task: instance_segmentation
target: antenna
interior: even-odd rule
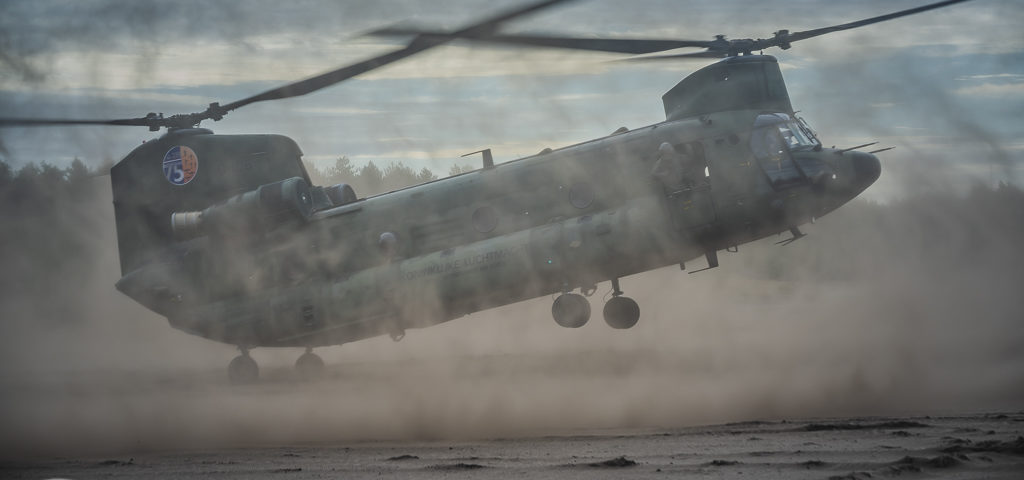
[[[472,152],[462,155],[463,158],[472,155],[479,153],[482,153],[483,163],[483,169],[489,169],[494,167],[494,163],[492,154],[490,148],[481,150]]]

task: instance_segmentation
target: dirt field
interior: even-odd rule
[[[707,478],[860,479],[911,475],[915,478],[1020,478],[1024,473],[1024,413],[932,417],[825,419],[738,423],[680,429],[632,431],[585,431],[562,435],[469,441],[400,441],[313,443],[210,450],[200,449],[72,458],[53,458],[3,462],[0,473],[5,478],[231,478],[274,479],[407,477],[422,478]]]
[[[678,269],[664,269],[624,282],[643,307],[641,325],[626,331],[611,330],[597,317],[580,330],[553,326],[548,299],[522,303],[409,333],[400,344],[383,337],[317,351],[329,365],[324,380],[298,382],[291,366],[302,349],[255,349],[264,381],[241,387],[227,385],[224,369],[235,350],[175,330],[125,299],[100,302],[86,322],[55,325],[23,317],[5,318],[6,346],[0,358],[0,478],[193,478],[199,475],[236,478],[501,477],[562,478],[566,477],[875,478],[911,473],[913,478],[1024,478],[1024,401],[1019,298],[1012,280],[969,294],[955,288],[964,283],[954,276],[924,284],[886,277],[871,283],[798,283],[722,275],[680,280]]]

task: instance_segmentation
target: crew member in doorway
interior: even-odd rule
[[[670,143],[664,142],[659,146],[658,153],[658,158],[652,170],[652,174],[662,185],[666,191],[672,191],[677,189],[681,183],[682,179],[682,160],[681,156]]]
[[[666,191],[676,191],[691,188],[697,183],[697,174],[704,174],[696,170],[700,169],[688,151],[681,152],[668,142],[664,142],[659,147],[658,159],[652,170],[652,174],[662,185]],[[687,145],[682,146],[688,150]]]

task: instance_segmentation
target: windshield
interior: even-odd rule
[[[806,148],[813,148],[818,143],[810,137],[801,127],[797,122],[786,122],[788,123],[778,125],[778,129],[784,142],[786,143],[791,151]]]
[[[765,135],[778,133],[779,139],[790,151],[814,148],[819,145],[819,141],[804,123],[784,113],[760,114],[755,121],[755,131],[761,132],[761,135]]]

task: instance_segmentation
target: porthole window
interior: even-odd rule
[[[499,218],[497,210],[490,206],[484,206],[476,209],[472,216],[472,222],[475,230],[481,233],[487,233],[493,231],[497,226]]]
[[[593,203],[595,195],[593,187],[588,182],[577,182],[570,187],[569,196],[570,203],[575,207],[581,209],[587,208]]]

